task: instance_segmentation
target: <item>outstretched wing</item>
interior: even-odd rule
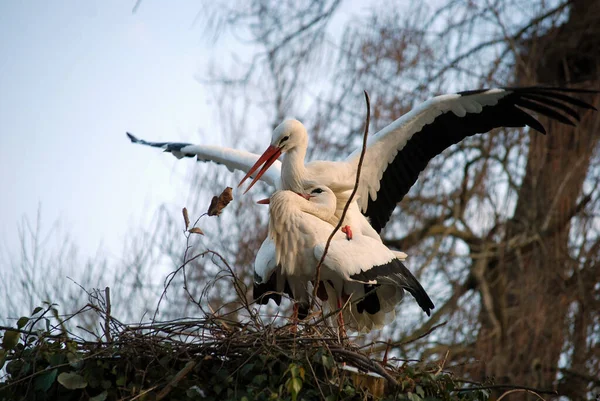
[[[580,118],[575,108],[594,109],[591,105],[571,96],[566,93],[599,93],[594,90],[536,87],[511,89],[507,88],[471,91],[435,97],[416,107],[371,137],[368,142],[368,148],[362,168],[358,193],[358,202],[364,214],[369,217],[373,227],[378,233],[385,226],[398,202],[403,198],[431,159],[449,147],[474,134],[483,133],[499,127],[529,127],[545,134],[544,126],[528,112],[535,112],[571,126]],[[360,153],[359,149],[348,157],[347,162],[357,165]]]
[[[133,143],[159,148],[172,154],[179,159],[186,157],[196,157],[199,162],[212,162],[224,165],[231,171],[238,170],[247,173],[260,157],[260,155],[245,151],[220,146],[198,145],[188,143],[168,142],[152,142],[137,138],[132,134],[128,132],[126,134]],[[281,162],[276,161],[272,166],[261,178],[264,181],[275,188],[280,186]]]

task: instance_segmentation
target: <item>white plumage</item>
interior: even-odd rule
[[[581,89],[531,87],[525,88],[479,90],[435,97],[418,106],[369,138],[356,198],[349,210],[344,225],[351,226],[355,236],[352,250],[343,250],[343,236],[332,248],[328,261],[333,266],[344,266],[346,272],[358,268],[342,258],[361,247],[361,235],[374,240],[372,247],[384,247],[378,234],[388,221],[395,207],[408,191],[431,159],[450,146],[469,136],[500,127],[529,127],[545,134],[544,126],[525,110],[536,112],[566,124],[574,125],[572,119],[578,120],[579,116],[574,107],[593,109],[591,105],[566,94],[595,92]],[[250,176],[256,175],[250,187],[260,179],[276,188],[300,192],[311,182],[330,188],[337,198],[334,213],[328,217],[318,217],[319,224],[336,225],[355,180],[360,150],[353,151],[344,161],[315,161],[305,164],[309,136],[304,127],[298,120],[286,120],[274,130],[270,147],[261,156],[248,152],[219,147],[166,142],[147,142],[127,133],[132,142],[161,148],[177,157],[197,157],[199,161],[213,161],[248,173],[242,182]],[[295,266],[288,256],[276,255],[278,247],[268,237],[257,254],[255,272],[259,293],[275,287],[278,291],[297,292],[303,301],[306,297],[298,284],[290,283],[292,288],[286,288],[277,275],[269,275],[281,258],[286,266]],[[297,246],[283,231],[276,235],[285,254],[296,252]],[[311,264],[293,268],[300,281],[308,280]],[[313,252],[319,251],[318,231],[314,238]],[[299,229],[292,223],[282,223],[292,232]],[[302,260],[311,259],[306,253],[296,256]],[[366,250],[365,254],[372,258],[380,256]],[[395,253],[396,258],[407,257],[402,253]],[[284,156],[282,164],[277,159],[283,152]],[[272,295],[276,302],[282,296]],[[325,281],[328,291],[334,291]],[[393,301],[394,295],[386,294]]]
[[[429,314],[433,304],[420,284],[396,256],[379,241],[361,234],[355,234],[351,240],[339,231],[334,237],[327,252],[321,270],[321,287],[326,290],[319,292],[321,298],[327,299],[333,310],[350,298],[350,307],[344,309],[343,315],[348,327],[358,330],[369,330],[380,327],[394,317],[394,306],[403,299],[404,290],[409,290],[424,311]],[[336,195],[328,188],[318,184],[306,189],[307,199],[291,191],[278,191],[270,198],[269,215],[269,237],[275,247],[275,259],[257,257],[257,269],[266,282],[271,281],[275,286],[271,289],[282,292],[286,289],[305,311],[308,304],[310,291],[309,284],[315,277],[316,267],[325,249],[326,242],[334,227],[328,222],[336,211]],[[260,267],[258,261],[268,262]]]

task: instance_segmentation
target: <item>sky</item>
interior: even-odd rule
[[[217,114],[205,87],[195,78],[205,73],[213,60],[230,50],[226,39],[218,48],[204,38],[205,31],[194,21],[201,5],[197,0],[172,2],[143,1],[133,14],[134,0],[56,1],[49,2],[29,1],[0,2],[0,170],[0,241],[9,251],[18,246],[17,227],[23,216],[35,221],[37,210],[41,208],[42,228],[48,228],[58,220],[85,254],[92,254],[100,247],[115,255],[119,254],[124,237],[131,228],[146,223],[162,203],[180,206],[183,190],[185,199],[190,188],[183,181],[186,166],[156,150],[132,145],[124,135],[127,130],[145,139],[197,141],[199,131],[204,132],[214,143],[219,144],[219,134],[211,131]]]

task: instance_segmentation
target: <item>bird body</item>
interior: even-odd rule
[[[564,93],[581,93],[596,92],[579,89],[549,88],[531,87],[527,88],[479,90],[434,97],[416,107],[369,138],[357,191],[356,202],[376,232],[380,232],[387,222],[396,205],[405,195],[431,159],[450,146],[469,136],[500,127],[529,127],[545,134],[545,129],[539,121],[524,110],[531,110],[566,124],[575,125],[565,114],[577,120],[579,116],[572,106],[593,109],[590,105]],[[250,169],[240,184],[257,172],[247,191],[268,171],[270,166],[283,153],[283,160],[281,166],[281,188],[299,192],[305,182],[317,182],[332,189],[337,195],[354,187],[361,149],[357,149],[342,161],[316,161],[304,164],[308,140],[308,136],[303,124],[296,120],[286,120],[274,130],[270,146]]]
[[[398,257],[406,254],[394,254],[384,246],[378,234],[388,221],[397,204],[405,195],[432,158],[467,137],[501,127],[529,127],[545,135],[545,130],[541,123],[528,112],[532,111],[566,124],[574,125],[573,120],[580,120],[575,108],[595,109],[592,106],[570,95],[570,93],[597,93],[593,90],[537,87],[478,90],[434,97],[419,105],[369,138],[355,200],[350,206],[343,224],[351,226],[356,234],[350,249],[345,249],[345,237],[338,232],[326,259],[331,266],[345,266],[343,271],[336,271],[335,267],[325,269],[323,278],[328,294],[358,294],[360,285],[365,290],[371,281],[393,282],[393,277],[384,273],[402,270]],[[278,190],[282,189],[302,193],[307,185],[314,183],[326,188],[336,196],[334,214],[316,216],[315,225],[331,228],[339,219],[356,179],[360,150],[355,150],[343,161],[315,161],[305,164],[309,135],[298,120],[286,120],[274,130],[270,146],[262,155],[231,149],[179,143],[159,142],[147,142],[127,133],[132,142],[161,148],[179,158],[196,156],[199,161],[210,160],[247,173],[240,185],[251,176],[255,176],[248,189],[261,179]],[[257,254],[255,270],[259,292],[271,289],[291,293],[302,300],[308,299],[305,287],[322,243],[322,236],[327,230],[307,227],[310,210],[296,211],[291,222],[281,222],[288,230],[273,230]],[[369,256],[386,255],[384,264],[367,268],[367,259],[346,257],[356,252],[363,254]],[[391,284],[378,286],[376,293],[378,300],[396,300],[395,289]],[[287,233],[313,234],[313,238],[299,244]],[[298,278],[298,282],[281,280],[282,275]],[[390,306],[382,301],[378,307],[380,311]],[[374,298],[367,296],[372,302],[371,311],[375,310]],[[373,244],[367,245],[364,236],[372,239]],[[277,273],[281,265],[281,274],[269,274],[273,269]],[[363,273],[352,274],[358,267]],[[284,153],[283,162],[276,160]],[[356,303],[356,313],[362,316]],[[295,216],[303,216],[300,222]],[[282,218],[271,215],[277,220]]]
[[[429,314],[433,304],[420,284],[396,256],[378,240],[358,233],[350,241],[341,232],[337,232],[333,237],[323,263],[320,278],[326,293],[322,292],[322,297],[329,301],[330,307],[336,309],[340,299],[354,301],[343,311],[344,319],[350,327],[359,330],[378,328],[393,318],[395,305],[402,300],[405,288],[411,293],[425,312]],[[260,267],[256,269],[264,284],[275,275],[279,292],[289,287],[290,295],[302,305],[307,305],[309,300],[309,282],[315,278],[316,267],[325,251],[326,244],[334,226],[327,222],[334,215],[337,203],[335,194],[327,187],[316,185],[307,189],[308,200],[291,191],[279,191],[271,196],[269,208],[269,238],[275,246],[275,259],[271,261],[270,268]]]

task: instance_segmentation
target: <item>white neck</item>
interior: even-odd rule
[[[305,146],[297,146],[284,154],[281,173],[282,189],[290,190],[295,192],[302,193],[304,190],[304,183],[306,175],[306,171],[304,163],[307,150]]]

